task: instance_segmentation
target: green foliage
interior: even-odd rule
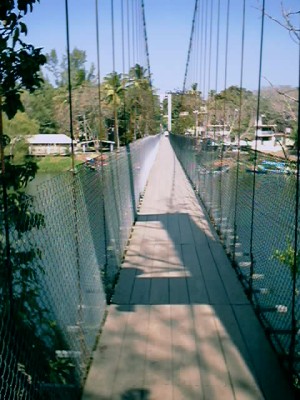
[[[49,82],[45,81],[46,82],[42,83],[40,88],[36,90],[32,95],[26,92],[22,95],[22,100],[26,113],[31,121],[37,122],[39,126],[37,131],[31,132],[31,134],[41,133],[48,134],[57,133],[58,125],[55,114],[54,100],[55,96],[55,90]]]
[[[147,70],[142,66],[138,64],[131,68],[128,74],[125,78],[126,91],[124,100],[125,100],[124,106],[126,109],[126,114],[128,115],[127,128],[127,137],[129,141],[134,140],[148,134],[152,134],[158,131],[157,116],[159,117],[160,113],[160,108],[153,90],[151,86]]]
[[[22,35],[27,35],[27,27],[21,20],[28,10],[32,11],[33,5],[40,0],[20,0],[16,1],[8,0],[3,0],[0,6],[0,96],[2,96],[2,109],[7,115],[9,119],[13,118],[18,110],[23,111],[23,107],[20,96],[22,90],[26,89],[32,92],[41,85],[40,68],[46,62],[46,58],[41,52],[41,48],[35,48],[30,44],[26,44],[22,39]]]
[[[195,129],[195,115],[193,112],[200,109],[201,105],[200,93],[193,89],[185,94],[179,92],[172,94],[172,129],[175,133],[179,134],[183,134],[189,129]],[[183,112],[188,114],[185,116],[181,116],[182,111]],[[196,89],[195,83],[191,86]]]
[[[104,83],[103,87],[105,96],[105,101],[109,104],[116,105],[117,107],[120,106],[124,97],[125,87],[121,79],[121,75],[116,72],[112,72],[104,78]]]
[[[274,259],[278,260],[281,264],[285,266],[289,269],[291,276],[292,280],[293,279],[295,275],[297,277],[299,273],[300,269],[300,252],[298,251],[295,258],[295,249],[290,240],[288,240],[287,244],[286,249],[282,251],[278,250],[275,251],[273,257]],[[296,263],[294,262],[295,260],[296,258]]]
[[[67,359],[60,358],[56,357],[53,361],[52,359],[49,364],[50,368],[49,381],[52,383],[57,383],[66,384],[71,381],[72,381],[73,376],[74,364]]]
[[[147,75],[147,70],[138,64],[129,70],[128,75],[124,76],[115,72],[107,75],[104,79],[101,89],[103,97],[103,105],[102,110],[107,128],[114,131],[115,140],[116,142],[120,139],[121,144],[127,144],[133,140],[143,137],[144,135],[156,133],[158,130],[160,110],[159,103],[150,84],[149,78]]]
[[[92,82],[95,77],[94,75],[95,67],[92,63],[88,71],[85,66],[87,60],[86,56],[86,52],[75,47],[70,54],[71,83],[72,87],[77,87],[81,85],[85,82]],[[46,56],[47,60],[46,69],[50,72],[54,79],[55,86],[68,86],[68,58],[67,54],[64,54],[61,62],[60,62],[55,49],[52,49]]]

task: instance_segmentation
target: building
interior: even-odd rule
[[[71,138],[64,134],[37,134],[26,139],[29,145],[29,154],[35,156],[58,155],[66,155],[70,154],[71,150],[71,145],[72,141]]]
[[[231,130],[231,129],[230,125],[226,124],[208,124],[207,127],[206,132],[206,136],[215,140],[218,140],[230,142]]]
[[[286,139],[286,135],[284,133],[280,133],[276,132],[277,124],[264,124],[263,119],[264,115],[261,115],[259,119],[255,124],[256,139],[251,142],[252,149],[256,149],[263,152],[278,152],[282,151],[285,146]]]

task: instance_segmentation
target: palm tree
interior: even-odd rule
[[[143,120],[147,124],[147,113],[149,106],[147,103],[147,98],[149,98],[149,94],[153,95],[152,90],[150,83],[149,77],[147,75],[147,69],[137,63],[135,66],[130,69],[127,79],[127,87],[129,91],[130,95],[130,105],[131,125],[133,125],[134,139],[136,139],[137,121],[139,121],[138,130]]]
[[[122,82],[121,75],[116,72],[112,72],[105,77],[104,80],[103,90],[105,94],[105,100],[108,104],[113,106],[114,120],[114,138],[117,149],[119,149],[120,144],[119,141],[118,114],[118,110],[123,100],[123,96],[125,88]]]

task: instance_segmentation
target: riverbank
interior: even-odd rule
[[[54,173],[65,172],[71,169],[72,167],[72,158],[69,156],[47,156],[43,157],[37,158],[38,170],[39,173]],[[81,156],[75,156],[75,166],[80,164],[84,162],[86,159],[86,155],[84,158],[80,155]]]

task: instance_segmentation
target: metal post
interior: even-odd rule
[[[172,128],[172,95],[170,92],[168,95],[168,131],[171,132]]]

